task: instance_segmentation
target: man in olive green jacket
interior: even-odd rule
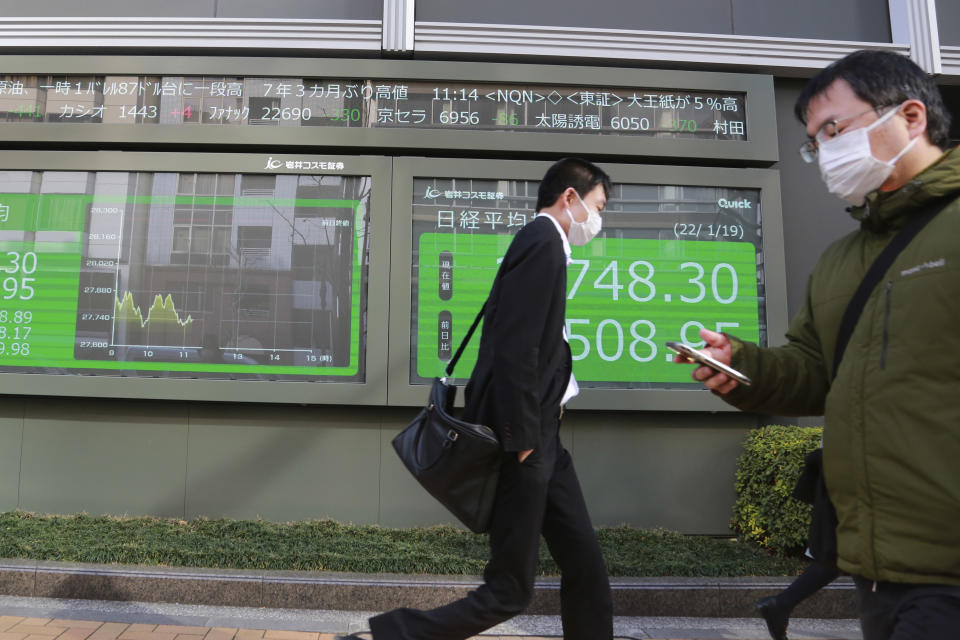
[[[708,354],[746,373],[754,382],[749,388],[704,366],[694,370],[693,377],[743,411],[795,415],[824,415],[824,469],[828,492],[837,510],[838,567],[854,576],[865,640],[920,638],[932,640],[960,637],[960,365],[960,199],[960,150],[947,150],[950,118],[934,82],[908,59],[893,53],[859,51],[835,63],[812,79],[796,103],[796,112],[810,137],[800,152],[809,163],[816,159],[829,191],[849,202],[860,229],[834,242],[823,254],[809,279],[805,306],[790,324],[785,346],[765,348],[709,331],[702,332]],[[908,220],[933,206],[945,206],[902,251],[866,301],[836,372],[833,365],[838,331],[847,304],[875,258]]]

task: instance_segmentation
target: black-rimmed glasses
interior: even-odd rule
[[[818,153],[818,144],[827,141],[842,132],[838,128],[840,123],[853,120],[871,111],[875,112],[879,115],[881,110],[887,106],[876,106],[852,115],[824,122],[817,131],[814,137],[807,140],[800,145],[798,151],[802,159],[807,163],[812,163],[817,161]]]

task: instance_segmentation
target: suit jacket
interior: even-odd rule
[[[547,412],[556,410],[568,383],[571,369],[570,349],[563,335],[566,295],[566,264],[562,241],[552,221],[539,216],[521,229],[514,238],[500,266],[486,306],[478,359],[466,389],[464,419],[490,426],[499,436],[504,450],[510,452],[538,448],[541,417]]]

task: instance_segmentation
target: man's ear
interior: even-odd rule
[[[922,101],[916,99],[912,99],[905,102],[901,107],[901,112],[907,125],[907,129],[911,139],[926,133],[927,129],[927,120],[926,107]]]

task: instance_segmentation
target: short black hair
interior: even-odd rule
[[[876,109],[898,105],[909,99],[917,99],[925,104],[927,115],[927,136],[931,143],[943,149],[949,146],[949,136],[951,116],[944,104],[941,93],[933,78],[907,57],[894,52],[877,50],[858,50],[831,64],[810,80],[797,99],[794,108],[795,115],[802,123],[807,124],[807,110],[812,99],[823,94],[837,79],[842,79],[848,83],[857,97],[872,105]]]
[[[609,176],[601,169],[588,161],[574,157],[568,157],[557,161],[546,172],[539,185],[536,211],[538,212],[553,205],[567,188],[572,186],[581,197],[585,196],[599,185],[602,185],[605,196],[609,198],[611,184]]]

